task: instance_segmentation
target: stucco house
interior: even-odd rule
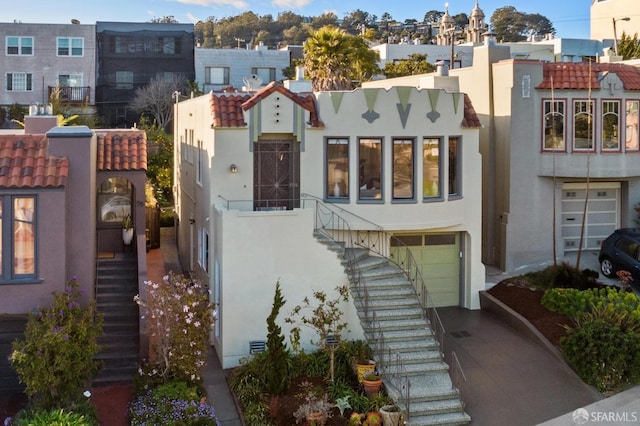
[[[50,305],[52,292],[63,292],[69,279],[76,277],[84,292],[84,303],[95,298],[99,310],[105,314],[103,344],[107,346],[100,356],[104,362],[103,371],[97,380],[113,381],[132,380],[140,355],[147,346],[147,338],[132,297],[142,289],[146,274],[145,200],[146,138],[143,130],[92,130],[84,126],[56,128],[57,116],[25,116],[25,130],[0,133],[0,207],[3,213],[1,240],[2,266],[0,278],[0,389],[7,390],[19,388],[17,379],[7,360],[12,340],[22,335],[26,313],[37,307]],[[131,244],[125,246],[122,236],[121,217],[130,213],[134,223],[135,237]]]
[[[638,107],[640,100],[640,74],[635,66],[619,63],[581,62],[545,62],[532,60],[514,59],[509,46],[498,44],[490,36],[484,45],[475,47],[473,67],[451,70],[451,75],[459,78],[461,89],[470,95],[483,126],[479,133],[483,168],[483,262],[509,272],[521,271],[552,263],[555,255],[557,259],[580,248],[597,253],[602,240],[617,228],[634,226],[637,214],[634,208],[640,201],[640,170],[637,166],[638,146]],[[403,78],[403,83],[419,86],[421,76]],[[365,84],[366,87],[398,84],[392,80]],[[586,201],[586,219],[582,228]]]

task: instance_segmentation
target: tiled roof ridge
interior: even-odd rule
[[[640,74],[637,68],[631,65],[618,63],[585,63],[554,62],[550,63],[543,63],[543,80],[535,89],[578,90],[586,90],[588,89],[597,90],[601,89],[599,76],[604,72],[611,72],[617,74],[623,84],[624,90],[640,90]]]
[[[462,123],[462,127],[469,128],[481,128],[482,126],[481,122],[477,114],[470,98],[468,94],[464,93],[464,114]]]

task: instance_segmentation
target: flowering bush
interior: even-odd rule
[[[191,401],[180,399],[173,399],[156,397],[152,394],[148,394],[137,399],[131,406],[131,426],[156,425],[212,425],[217,426],[221,424],[216,417],[214,408],[202,401]]]
[[[82,293],[75,276],[67,284],[65,291],[61,293],[53,293],[53,306],[35,309],[30,313],[23,340],[15,340],[10,360],[18,374],[20,381],[26,385],[25,393],[30,396],[35,409],[63,408],[74,410],[85,403],[82,391],[98,368],[94,357],[100,348],[97,342],[98,336],[102,334],[102,315],[96,312],[95,301],[84,307],[78,302]]]
[[[161,382],[166,382],[171,379],[195,382],[200,381],[200,371],[206,361],[209,332],[213,323],[212,307],[207,290],[200,282],[188,279],[180,275],[170,274],[160,284],[146,280],[147,300],[142,300],[137,294],[134,299],[143,310],[148,322],[152,361],[146,373],[140,368],[140,375],[159,376]]]

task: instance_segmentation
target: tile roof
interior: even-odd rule
[[[68,176],[69,162],[67,158],[58,156],[48,155],[48,142],[45,135],[1,135],[0,140],[0,188],[45,188],[64,187]]]
[[[323,125],[318,116],[315,99],[311,93],[304,94],[300,94],[292,92],[283,86],[282,82],[275,81],[269,84],[252,95],[231,95],[223,93],[211,94],[210,106],[213,122],[213,127],[243,127],[247,126],[242,112],[252,108],[272,93],[277,92],[283,95],[299,105],[306,110],[310,112],[310,125],[313,127],[322,127]]]
[[[462,126],[466,128],[481,128],[482,125],[478,116],[468,95],[464,93],[464,115],[462,123]]]
[[[224,94],[213,94],[212,91],[210,101],[210,108],[213,122],[211,127],[246,127],[247,125],[244,119],[241,105],[251,97],[248,95]]]
[[[599,82],[602,73],[609,72],[617,74],[622,81],[625,90],[640,90],[640,74],[637,68],[630,65],[618,63],[588,63],[584,62],[578,63],[543,63],[543,81],[535,88],[540,89],[551,89],[553,80],[553,88],[558,90],[565,89],[587,90],[590,88],[593,90],[601,89]]]
[[[146,133],[142,130],[129,130],[112,129],[108,130],[96,130],[97,140],[97,171],[125,171],[146,170],[147,166],[147,146]]]

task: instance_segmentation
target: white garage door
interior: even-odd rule
[[[598,182],[589,184],[589,193],[584,230],[582,249],[587,250],[600,250],[601,241],[619,227],[620,209],[620,182]],[[562,191],[562,220],[561,230],[565,252],[572,251],[577,251],[580,246],[580,237],[585,205],[586,191],[586,183],[564,183]]]
[[[408,246],[419,267],[433,302],[437,306],[458,306],[460,302],[460,261],[459,234],[453,233],[445,234],[428,234],[394,235]]]

